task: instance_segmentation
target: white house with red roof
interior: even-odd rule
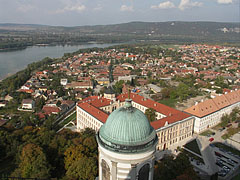
[[[147,99],[135,93],[131,93],[130,97],[132,100],[132,106],[140,110],[144,113],[147,109],[152,108],[156,111],[156,121],[151,122],[151,124],[157,132],[159,138],[159,142],[157,146],[158,150],[163,150],[168,148],[172,145],[192,137],[193,131],[194,117],[188,114],[169,107],[149,99]],[[88,127],[98,131],[101,126],[105,123],[110,113],[114,111],[115,109],[124,106],[125,99],[129,98],[129,94],[122,94],[115,98],[106,94],[104,97],[96,96],[92,96],[84,99],[77,104],[77,126],[78,132]]]
[[[220,96],[216,96],[215,98],[211,99],[198,103],[197,103],[193,106],[183,111],[187,112],[195,117],[194,132],[199,133],[207,129],[216,125],[221,122],[221,117],[226,114],[230,114],[234,108],[238,107],[239,109],[240,107],[240,90],[237,90],[226,93]]]

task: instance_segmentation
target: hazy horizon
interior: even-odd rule
[[[196,22],[200,21],[215,22],[240,22],[239,0],[162,0],[151,0],[147,1],[141,0],[136,1],[132,0],[110,1],[112,0],[94,0],[90,1],[84,0],[53,0],[49,1],[45,0],[40,1],[36,0],[0,0],[1,5],[0,8],[0,23],[32,24],[56,26],[64,26],[71,27],[75,26],[98,25],[118,24],[137,21],[144,22],[162,22],[177,21]]]
[[[216,23],[214,22],[219,23],[232,23],[236,24],[240,23],[240,22],[227,22],[221,21],[223,22],[219,21],[177,21],[173,20],[171,21],[135,21],[123,22],[119,23],[115,22],[117,23],[104,24],[100,24],[84,25],[76,25],[70,26],[58,25],[42,24],[27,24],[23,23],[11,22],[12,23],[6,22],[0,22],[0,24],[6,24],[15,25],[13,24],[20,25],[29,25],[50,26],[54,26],[58,27],[56,26],[63,27],[71,27],[88,26],[94,26],[111,25],[123,24],[130,23],[138,22],[149,23],[157,23],[174,22],[211,22]]]

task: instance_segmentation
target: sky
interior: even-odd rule
[[[240,22],[240,0],[0,0],[0,23],[38,24],[60,26],[72,26],[95,25],[117,24],[135,21],[154,22],[179,21],[204,21],[227,22]]]

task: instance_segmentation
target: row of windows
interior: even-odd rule
[[[158,150],[161,150],[166,149],[171,145],[178,142],[178,138],[173,138],[175,139],[172,139],[168,142],[167,143],[164,141],[162,141],[158,147]],[[190,133],[186,134],[185,135],[180,137],[179,139],[180,141],[188,137],[191,137],[193,135]]]
[[[95,130],[99,129],[101,126],[101,125],[96,119],[91,116],[90,116],[86,113],[82,111],[79,111],[78,114],[78,120],[82,121],[85,125],[84,128],[89,127]]]
[[[186,134],[185,135],[180,137],[179,139],[180,141],[188,137],[192,136],[192,134],[190,133]]]
[[[236,105],[233,105],[229,107],[227,107],[221,110],[207,116],[201,119],[200,120],[200,128],[201,126],[200,131],[201,131],[205,129],[209,126],[212,126],[218,123],[219,123],[221,117],[225,114],[229,114],[232,110],[235,107],[240,105],[234,104]]]
[[[87,125],[81,122],[79,122],[79,127],[82,127],[82,129],[89,128],[94,129],[92,130],[98,131],[99,129],[99,128],[91,124],[89,125]]]
[[[132,106],[140,110],[144,113],[147,108],[146,108],[143,106],[133,102],[132,104],[134,105]]]

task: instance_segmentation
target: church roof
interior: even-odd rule
[[[150,124],[144,113],[136,108],[132,107],[131,102],[127,101],[123,107],[119,108],[110,114],[105,124],[100,128],[99,133],[99,137],[100,141],[107,146],[111,150],[115,151],[130,152],[134,152],[146,150],[148,148],[152,147],[156,140],[156,133],[154,129]]]

